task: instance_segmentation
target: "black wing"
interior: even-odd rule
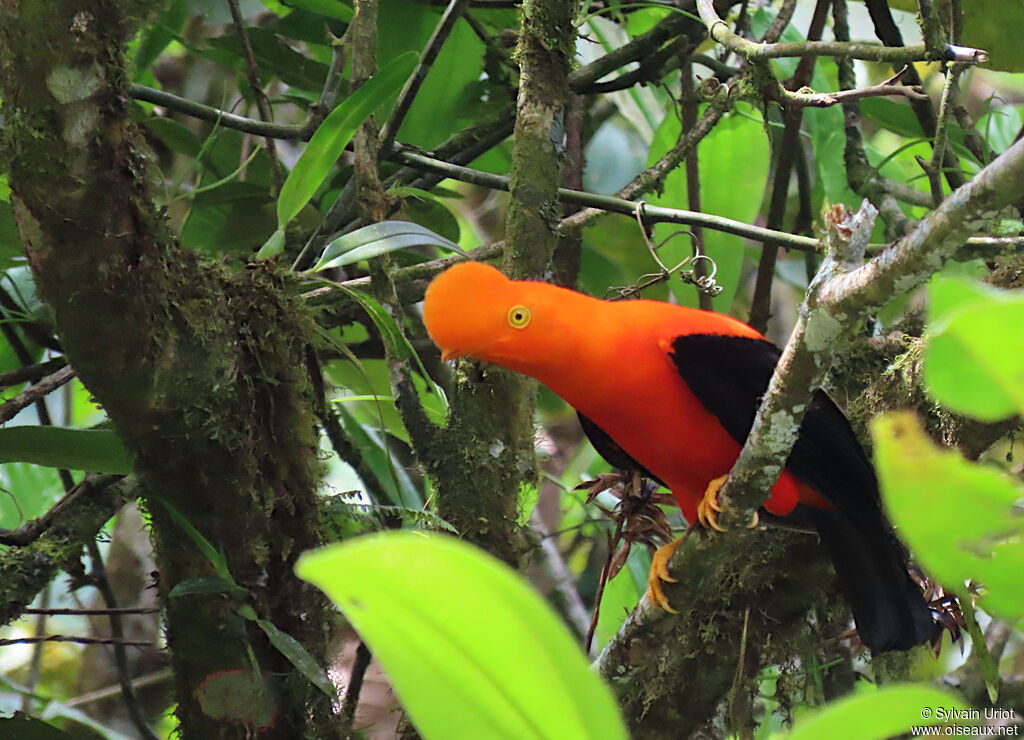
[[[721,335],[687,335],[674,340],[672,358],[683,380],[708,411],[714,415],[733,438],[742,445],[746,439],[763,396],[781,354],[780,349],[767,340]],[[810,485],[833,505],[851,517],[873,525],[881,520],[877,482],[874,471],[845,416],[827,395],[819,390],[814,393],[800,429],[797,441],[787,461],[787,468],[800,480]]]
[[[827,509],[799,505],[787,520],[814,525],[833,561],[840,584],[849,601],[862,641],[874,651],[903,650],[930,640],[937,630],[920,589],[907,573],[905,552],[882,514],[876,475],[845,416],[823,391],[815,391],[786,466],[788,470],[819,493],[835,508]],[[766,340],[718,335],[693,335],[678,337],[673,343],[672,360],[692,392],[737,442],[743,445],[781,353],[777,347]]]

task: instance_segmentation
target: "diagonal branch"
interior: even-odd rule
[[[824,374],[829,356],[840,351],[860,322],[894,298],[920,286],[951,258],[968,233],[985,227],[1004,208],[1011,205],[1024,178],[1024,141],[1019,141],[966,184],[957,190],[900,242],[857,269],[845,271],[826,264],[819,273],[820,286],[813,285],[801,314],[802,330],[795,330],[785,349],[741,454],[719,496],[732,510],[726,519],[733,525],[747,520],[773,485],[795,441],[802,417],[802,410]],[[859,233],[854,225],[846,226],[855,234]]]
[[[455,24],[468,5],[468,0],[450,0],[438,24],[435,28],[421,54],[418,65],[403,87],[396,102],[379,134],[379,150],[386,150],[395,138],[419,90]]]
[[[55,372],[30,386],[10,400],[0,405],[0,423],[6,422],[22,410],[65,384],[75,377],[75,372],[70,366],[64,365]]]

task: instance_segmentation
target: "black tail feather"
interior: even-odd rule
[[[839,584],[852,610],[861,641],[875,653],[908,649],[928,642],[935,637],[939,629],[919,586],[908,573],[905,552],[888,526],[865,528],[833,509],[800,506],[798,517],[813,523],[834,565]]]

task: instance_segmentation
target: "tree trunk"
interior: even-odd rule
[[[234,270],[179,247],[147,194],[145,145],[131,121],[124,86],[124,45],[135,28],[135,17],[154,8],[140,3],[27,1],[0,6],[0,89],[4,102],[4,141],[17,220],[40,295],[52,309],[63,348],[84,384],[104,408],[133,457],[152,526],[183,738],[241,738],[272,722],[264,738],[331,737],[331,700],[298,673],[254,622],[240,616],[241,603],[299,641],[318,659],[323,659],[330,613],[321,593],[296,579],[291,569],[299,553],[321,542],[316,499],[316,441],[309,386],[301,358],[314,330],[286,278],[266,263]],[[172,588],[192,579],[216,575],[210,560],[171,512],[172,507],[221,553],[239,590],[169,597]]]

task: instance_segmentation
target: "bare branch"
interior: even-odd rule
[[[710,0],[697,0],[697,8],[711,38],[750,61],[789,57],[826,56],[841,57],[870,61],[903,64],[919,61],[953,61],[974,64],[984,63],[989,56],[985,50],[948,45],[940,51],[934,51],[923,45],[904,47],[887,47],[864,43],[838,42],[800,42],[761,44],[750,41],[732,32],[724,21],[719,17]]]
[[[0,406],[0,423],[6,422],[19,412],[65,384],[75,377],[75,371],[69,365],[65,365],[55,372],[30,386],[16,396]]]
[[[45,362],[15,369],[0,374],[0,388],[5,388],[27,382],[36,382],[65,366],[67,362],[62,356]]]

